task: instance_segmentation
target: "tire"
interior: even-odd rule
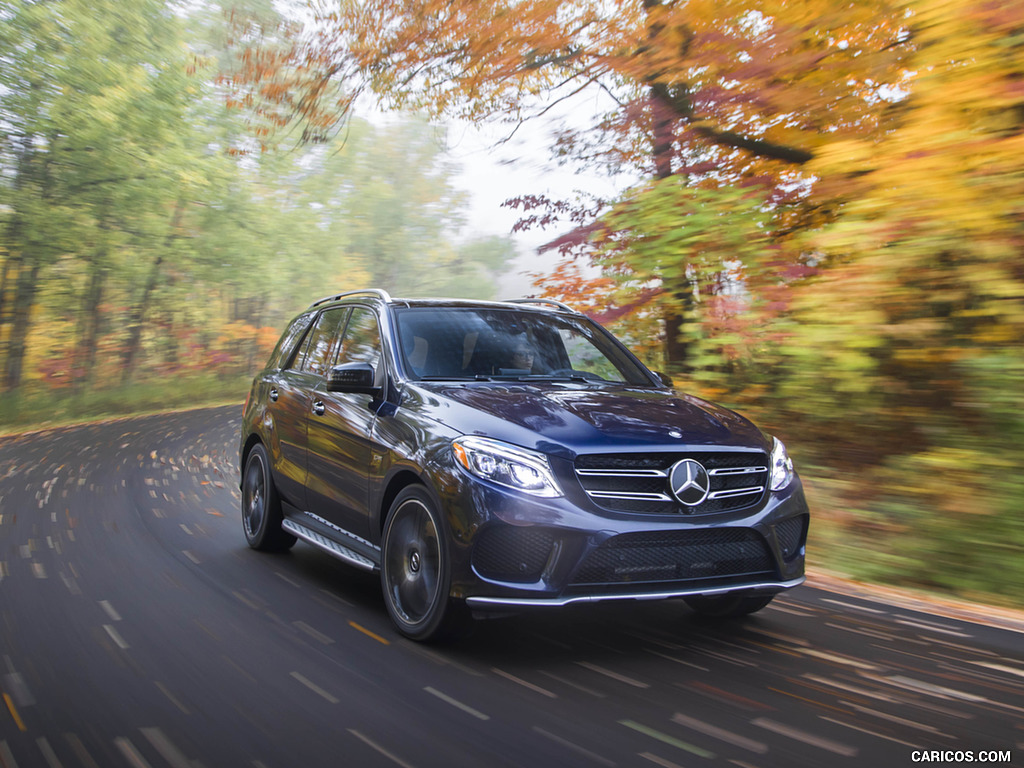
[[[419,641],[439,640],[452,636],[463,624],[465,605],[450,599],[451,565],[446,530],[434,503],[423,487],[413,485],[399,493],[388,512],[382,535],[381,582],[387,611],[397,630],[406,637]]]
[[[714,620],[725,620],[737,618],[751,614],[767,606],[772,600],[775,595],[745,596],[741,593],[731,593],[717,596],[697,596],[684,598],[687,605],[697,614],[703,618]]]
[[[250,548],[262,551],[282,551],[291,548],[296,542],[297,538],[282,529],[281,524],[283,519],[280,501],[271,475],[269,457],[263,444],[255,444],[247,457],[243,475],[241,510],[242,514],[243,530]]]

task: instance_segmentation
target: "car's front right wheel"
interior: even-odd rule
[[[449,548],[442,521],[434,503],[424,487],[414,485],[403,490],[393,502],[385,522],[382,539],[381,579],[385,602],[391,620],[402,635],[418,641],[436,640],[447,636],[460,625],[464,607],[453,602],[449,594],[451,582]]]

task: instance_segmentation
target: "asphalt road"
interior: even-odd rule
[[[804,586],[744,622],[722,627],[700,622],[680,602],[664,601],[607,605],[479,621],[471,634],[450,645],[426,647],[401,639],[389,626],[377,580],[301,543],[285,555],[267,555],[248,550],[241,530],[236,460],[240,406],[139,418],[0,439],[0,767],[187,768],[362,766],[466,767],[701,766],[907,766],[921,764],[918,749],[1024,765],[1024,635]]]

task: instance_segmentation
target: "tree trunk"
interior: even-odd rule
[[[662,290],[670,296],[668,302],[663,304],[662,317],[665,332],[664,355],[664,365],[667,371],[673,373],[684,373],[689,369],[690,345],[683,332],[686,316],[693,308],[694,301],[692,285],[684,272],[678,275],[667,276],[663,279]],[[656,175],[659,180],[668,178],[673,175],[672,160],[674,152],[674,124],[676,116],[668,102],[664,87],[654,85],[649,89],[653,116],[653,147]]]
[[[2,273],[0,273],[0,338],[2,338],[2,329],[7,321],[7,312],[8,306],[7,302],[8,284],[11,272],[11,264],[15,257],[8,255],[3,262]]]
[[[82,329],[81,338],[76,355],[76,362],[79,362],[83,370],[82,380],[83,384],[91,384],[95,368],[100,330],[100,307],[108,271],[95,263],[91,263],[89,282],[82,304]]]
[[[122,358],[122,383],[128,383],[133,376],[137,362],[138,353],[141,346],[141,338],[144,325],[145,315],[149,305],[150,298],[156,286],[159,277],[160,267],[163,261],[163,253],[157,256],[152,265],[139,302],[131,317],[129,327],[129,339]]]
[[[27,349],[27,339],[31,324],[31,313],[37,291],[37,281],[41,266],[39,260],[33,260],[30,266],[23,264],[18,271],[11,313],[11,329],[7,347],[7,353],[4,370],[4,390],[13,391],[20,387],[22,380],[25,354]]]
[[[167,236],[152,265],[139,301],[129,321],[129,339],[122,357],[122,383],[128,383],[134,374],[136,366],[146,314],[152,294],[156,287],[165,253],[175,238],[183,215],[185,204],[184,199],[179,199],[175,206]]]
[[[652,152],[656,178],[661,180],[674,176],[673,163],[676,122],[689,116],[689,100],[684,90],[681,97],[660,80],[661,73],[653,72],[648,79],[648,85],[652,124]],[[662,321],[664,325],[665,339],[663,348],[665,369],[672,373],[685,373],[688,369],[690,344],[682,330],[688,313],[693,309],[693,291],[686,273],[663,278],[662,289],[670,299],[662,305]],[[648,38],[653,47],[656,38],[663,30],[661,24],[653,23],[648,28]],[[644,0],[644,8],[649,14],[661,4],[660,0]]]

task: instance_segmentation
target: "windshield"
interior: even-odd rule
[[[560,379],[614,382],[651,387],[652,379],[622,348],[585,317],[567,317],[501,308],[466,308],[411,307],[396,309],[396,322],[403,367],[411,378],[423,380],[523,379]]]

